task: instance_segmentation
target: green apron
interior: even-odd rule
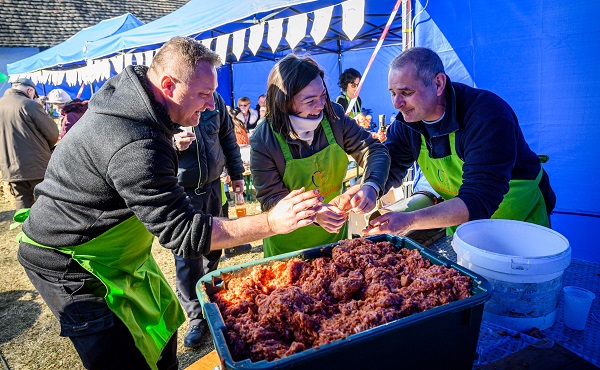
[[[524,221],[544,226],[549,227],[549,222],[544,199],[538,185],[544,171],[541,169],[535,180],[510,180],[508,192],[491,218]],[[451,155],[437,159],[430,158],[424,135],[421,135],[421,148],[417,161],[425,177],[434,190],[440,194],[446,200],[456,197],[463,180],[463,162],[456,153],[455,142],[455,132],[449,134],[449,141],[451,149]],[[453,234],[457,226],[447,228],[448,234]]]
[[[185,320],[185,316],[176,297],[152,256],[151,251],[153,236],[135,215],[88,242],[74,247],[50,247],[39,244],[22,233],[21,239],[30,244],[45,248],[53,249],[72,256],[80,265],[103,282],[107,290],[105,299],[110,309],[127,327],[133,336],[136,346],[144,356],[150,368],[157,369],[156,363],[167,342]]]
[[[355,113],[354,108],[353,106],[350,112],[349,111],[349,116],[350,118],[354,118],[360,114],[361,112],[361,108],[357,98],[355,105],[356,106],[358,111],[356,112]],[[351,99],[347,92],[344,92],[344,94],[348,103],[349,105],[351,101]]]
[[[320,151],[306,158],[297,159],[293,158],[286,140],[282,135],[275,133],[276,138],[283,153],[286,163],[283,179],[284,185],[290,190],[298,189],[304,186],[306,190],[319,189],[324,199],[324,203],[327,203],[340,194],[349,161],[346,153],[336,142],[329,121],[325,118],[320,122],[327,137],[329,145]],[[263,244],[265,257],[273,256],[312,247],[333,243],[345,238],[347,234],[347,222],[338,233],[330,233],[318,225],[310,225],[296,230],[288,234],[275,236],[264,239]]]

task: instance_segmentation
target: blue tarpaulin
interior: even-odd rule
[[[595,196],[595,189],[600,183],[600,161],[596,158],[600,136],[600,96],[597,91],[600,84],[600,23],[595,18],[600,12],[600,3],[586,0],[541,0],[489,2],[484,0],[430,2],[417,19],[415,31],[416,46],[425,46],[437,51],[442,57],[448,74],[453,80],[495,92],[510,104],[517,115],[526,140],[535,152],[548,155],[551,159],[544,165],[557,196],[557,206],[551,217],[552,228],[566,236],[571,244],[573,257],[593,261],[600,261],[600,251],[595,230],[600,230],[600,198]],[[426,1],[419,1],[415,10],[421,10]]]

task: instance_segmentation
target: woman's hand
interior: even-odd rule
[[[316,217],[316,222],[325,230],[330,233],[337,233],[344,224],[347,218],[347,214],[334,205],[328,204],[324,204],[317,210]]]

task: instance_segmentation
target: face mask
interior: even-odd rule
[[[294,130],[298,135],[301,140],[306,141],[309,145],[313,143],[312,142],[314,136],[314,132],[320,123],[323,117],[323,112],[322,110],[319,117],[315,119],[302,118],[294,115],[289,115],[290,120],[292,126]]]

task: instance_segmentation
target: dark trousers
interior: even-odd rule
[[[38,180],[21,181],[13,182],[9,182],[10,190],[11,194],[14,196],[16,205],[16,210],[23,208],[31,208],[34,202],[34,189],[37,185],[43,181],[43,179],[36,179]]]
[[[217,250],[197,259],[185,258],[174,255],[176,270],[176,293],[179,300],[190,321],[190,325],[196,325],[203,320],[202,309],[196,293],[196,283],[206,274],[217,269],[222,252],[221,250]],[[216,217],[221,216],[222,207],[221,186],[220,180],[216,180],[197,193],[194,189],[186,189],[186,193],[195,209],[199,210],[206,214],[210,214]]]
[[[84,269],[69,256],[50,249],[46,250],[21,242],[19,250],[19,260],[24,267],[27,275],[36,289],[59,321],[61,329],[60,335],[69,337],[80,357],[83,365],[87,369],[150,369],[144,357],[135,344],[131,333],[118,317],[111,311],[103,298],[106,290],[102,282]],[[178,368],[177,349],[177,333],[174,333],[165,347],[157,363],[159,369],[174,370]],[[63,271],[42,270],[35,265],[36,260],[22,258],[32,254],[23,252],[22,248],[39,248],[41,253],[47,253],[47,260],[53,261],[53,266],[63,266]],[[40,254],[39,258],[45,258]]]

